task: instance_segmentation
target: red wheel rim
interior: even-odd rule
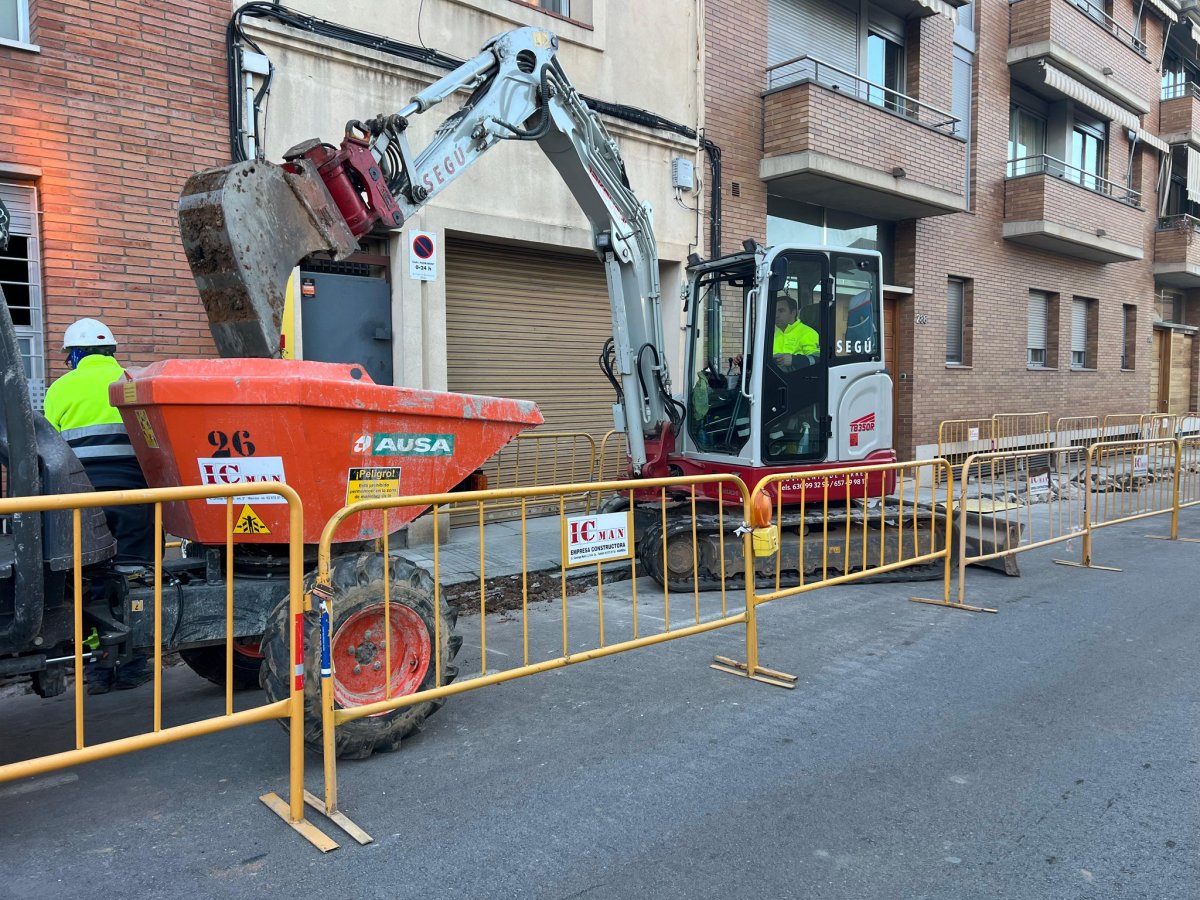
[[[417,690],[424,680],[430,666],[431,642],[425,623],[415,611],[403,604],[392,603],[390,607],[390,640],[384,641],[384,605],[380,603],[356,612],[339,627],[333,636],[331,649],[335,675],[333,682],[334,699],[341,708],[361,706],[391,697],[405,696]],[[386,667],[385,652],[391,656],[391,688],[385,692]]]
[[[264,655],[261,650],[261,637],[253,638],[235,638],[233,644],[235,654],[244,657],[254,659],[263,659]]]

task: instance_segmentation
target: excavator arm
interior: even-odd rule
[[[616,423],[626,431],[635,473],[646,462],[645,439],[673,416],[664,351],[657,254],[650,205],[640,202],[630,187],[616,142],[572,86],[556,60],[557,37],[544,30],[523,27],[490,40],[478,55],[419,93],[401,110],[366,121],[350,120],[340,147],[310,140],[289,150],[281,166],[256,160],[201,172],[189,179],[181,196],[179,216],[184,244],[221,356],[277,356],[287,277],[303,257],[321,251],[342,259],[357,249],[357,238],[370,232],[395,231],[493,147],[506,140],[536,141],[562,178],[591,224],[594,247],[605,267],[611,305],[616,375],[621,377]],[[468,101],[439,126],[431,143],[415,155],[407,138],[410,120],[462,90],[471,91]]]

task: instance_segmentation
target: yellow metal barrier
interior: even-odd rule
[[[1074,416],[1059,418],[1056,423],[1055,430],[1056,437],[1055,446],[1059,447],[1086,446],[1101,440],[1101,421],[1099,416]]]
[[[312,596],[330,616],[337,601],[330,583],[332,537],[343,521],[365,511],[427,506],[434,523],[431,650],[432,686],[401,696],[390,696],[391,670],[384,672],[384,699],[359,705],[334,704],[332,676],[341,660],[336,635],[325,637],[332,656],[322,660],[323,735],[325,766],[325,814],[338,817],[335,728],[354,721],[577,663],[739,624],[745,624],[747,661],[740,674],[777,684],[776,674],[758,665],[754,610],[749,601],[752,579],[746,579],[735,611],[727,596],[725,572],[726,532],[745,521],[749,497],[745,485],[733,475],[638,480],[637,492],[659,492],[660,518],[665,526],[668,507],[692,509],[691,550],[696,587],[681,599],[665,585],[653,605],[638,582],[639,556],[632,509],[635,493],[628,482],[596,482],[360,501],[342,509],[325,525],[318,553],[318,574]],[[478,591],[467,607],[478,616],[477,642],[470,649],[480,655],[478,673],[449,683],[445,675],[447,637],[441,632],[448,597],[442,585],[443,563],[453,548],[440,545],[438,519],[462,508],[473,509],[478,526]],[[489,590],[484,525],[489,504],[515,504],[521,521],[520,603],[507,607],[520,622],[488,624]],[[537,581],[554,585],[558,611],[558,625],[547,629],[542,617],[530,618],[530,607],[536,600],[529,570],[529,508],[550,504],[556,509],[555,551],[558,555],[557,572],[541,573]],[[697,562],[701,554],[696,531],[697,487],[720,484],[720,499],[716,502],[720,590],[701,592]],[[620,513],[570,515],[579,498],[598,492],[627,494],[631,509]],[[571,602],[570,570],[588,570],[597,590],[594,610]],[[612,612],[614,575],[606,574],[605,562],[627,568],[614,578],[629,582],[630,597],[619,618]],[[739,530],[742,559],[753,559],[750,532]],[[384,616],[387,623],[397,602],[388,588],[384,590]],[[604,549],[594,558],[587,549],[593,535],[602,535]],[[514,659],[512,667],[492,669],[497,660]],[[667,543],[664,539],[662,567],[668,570]],[[605,615],[606,590],[610,613]]]
[[[489,488],[505,490],[584,481],[594,478],[597,465],[597,448],[595,438],[584,432],[540,432],[536,430],[520,434],[493,457],[486,466]],[[493,521],[516,518],[519,503],[493,503],[489,508],[489,519]],[[587,508],[588,497],[573,498],[577,509]],[[460,525],[461,519],[456,516],[453,524]]]
[[[1127,413],[1125,414],[1107,414],[1103,417],[1101,438],[1102,442],[1118,441],[1132,439],[1140,436],[1142,421],[1145,414],[1137,413]]]
[[[992,416],[992,450],[1009,450],[1051,447],[1050,418],[1049,412],[1036,412],[1034,413],[1016,413],[996,414]]]
[[[303,580],[303,529],[301,500],[292,488],[280,483],[256,483],[221,486],[178,487],[0,499],[0,515],[57,511],[73,511],[74,680],[74,749],[0,766],[0,782],[14,780],[258,722],[286,718],[290,726],[289,797],[287,803],[274,793],[264,795],[261,801],[323,851],[338,846],[304,819],[303,670],[293,678],[289,698],[234,712],[232,667],[234,658],[232,557],[235,496],[267,494],[283,496],[289,507],[289,621],[297,622],[302,614]],[[108,506],[145,505],[153,504],[156,540],[154,555],[154,633],[153,724],[150,732],[90,745],[85,740],[82,532],[82,510]],[[208,498],[225,498],[227,524],[225,549],[228,562],[226,602],[226,690],[224,714],[178,726],[162,727],[162,641],[163,551],[162,504]],[[292,659],[304,659],[292,630]]]
[[[1179,437],[1186,437],[1200,435],[1200,411],[1190,411],[1179,416]]]
[[[1179,508],[1185,508],[1200,505],[1200,436],[1191,436],[1179,439],[1179,459],[1177,489]]]
[[[938,428],[938,458],[946,459],[955,471],[973,453],[995,449],[993,442],[993,422],[991,418],[942,420]],[[935,471],[935,478],[940,476]]]
[[[965,603],[966,566],[1085,536],[1087,528],[1087,470],[1090,451],[1085,447],[1069,447],[991,452],[973,455],[964,463],[959,483],[957,539],[958,543],[958,604]],[[969,526],[969,516],[976,516],[975,528]],[[968,538],[974,536],[974,547],[969,546]]]
[[[1143,439],[1167,439],[1174,438],[1177,434],[1179,426],[1179,420],[1176,415],[1155,413],[1141,416],[1139,422],[1139,437]]]
[[[628,465],[628,447],[625,433],[611,430],[602,437],[598,452],[598,466],[594,479],[601,482],[621,480],[625,477]]]
[[[944,566],[942,599],[912,598],[923,602],[967,608],[950,600],[951,521],[950,515],[953,472],[947,459],[936,459],[771,475],[759,482],[751,498],[751,509],[764,498],[774,500],[775,519],[783,529],[774,558],[774,588],[761,594],[755,587],[749,600],[753,607],[776,600],[917,565],[939,563]],[[800,584],[782,588],[781,569],[785,554],[791,557],[788,545],[795,545]],[[798,509],[786,517],[781,497],[791,488],[802,497]],[[820,545],[820,577],[807,580],[811,557],[807,546],[811,540],[814,550]],[[815,520],[819,514],[819,541],[809,515]],[[813,492],[821,496],[819,501],[807,499]]]

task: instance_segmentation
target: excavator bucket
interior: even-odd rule
[[[281,322],[289,275],[304,257],[319,252],[329,253],[334,260],[346,258],[359,246],[313,164],[305,159],[289,161],[287,168],[258,160],[202,171],[188,179],[182,191],[178,213],[183,245],[200,293],[220,357],[230,358],[247,357],[273,358],[280,355]]]

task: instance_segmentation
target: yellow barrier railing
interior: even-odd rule
[[[1140,436],[1144,413],[1126,413],[1124,414],[1107,414],[1103,417],[1102,426],[1101,441],[1105,442],[1127,440]]]
[[[1073,416],[1059,418],[1056,423],[1055,430],[1056,437],[1055,446],[1059,447],[1086,446],[1101,440],[1101,421],[1099,416]]]
[[[943,563],[943,597],[939,600],[912,598],[924,602],[959,607],[950,600],[950,497],[954,480],[950,462],[938,459],[771,475],[759,482],[751,498],[751,506],[773,497],[775,520],[781,530],[778,552],[774,553],[774,587],[761,594],[756,587],[750,600],[754,606],[828,586],[854,581],[912,566]],[[799,584],[783,587],[781,583],[785,557],[795,561]],[[792,491],[800,497],[799,505],[784,509],[783,495]],[[808,581],[807,572],[819,570],[820,575]]]
[[[434,523],[432,596],[426,601],[432,610],[428,661],[416,691],[391,697],[392,672],[385,669],[383,697],[363,704],[335,703],[333,677],[339,664],[345,665],[338,634],[325,635],[329,655],[322,659],[323,733],[325,764],[325,812],[338,816],[336,765],[338,728],[349,723],[565,666],[739,624],[746,625],[747,675],[774,683],[771,671],[759,667],[753,609],[748,600],[752,578],[747,578],[735,611],[727,596],[726,542],[739,541],[742,547],[729,558],[753,559],[749,531],[735,529],[744,522],[749,496],[744,484],[733,474],[639,480],[637,492],[659,492],[659,520],[665,527],[668,507],[691,508],[692,527],[681,532],[682,543],[662,538],[661,571],[670,572],[676,554],[691,557],[695,586],[680,599],[665,577],[661,598],[648,598],[637,580],[640,556],[632,509],[635,493],[628,482],[596,482],[368,500],[343,507],[325,526],[318,552],[318,572],[312,598],[321,605],[323,622],[333,615],[337,600],[330,586],[332,537],[343,521],[365,511],[427,506]],[[443,631],[450,619],[444,613],[450,600],[441,584],[444,553],[439,541],[438,519],[463,508],[473,510],[478,529],[479,553],[477,589],[457,598],[459,610],[478,616],[477,639],[469,649],[479,654],[477,674],[451,682],[446,670],[456,649]],[[489,623],[488,554],[484,527],[489,504],[515,504],[521,521],[519,602],[508,605],[517,620],[505,629],[502,622]],[[553,629],[530,617],[530,606],[537,598],[530,583],[528,557],[528,509],[550,503],[557,512],[559,554],[557,578],[550,576],[560,620]],[[574,501],[596,492],[627,494],[630,508],[623,512],[570,514]],[[718,499],[707,504],[715,520],[716,548],[702,547],[697,532],[698,487],[715,485]],[[569,603],[571,570],[587,571],[597,587],[594,609]],[[719,589],[701,591],[699,561],[711,551],[717,558]],[[605,562],[624,568],[615,578],[629,587],[629,596],[620,598],[620,616],[614,612],[614,578],[606,575]],[[384,618],[403,614],[395,587],[384,589]],[[517,661],[509,668],[490,668],[499,658]]]
[[[1177,435],[1179,427],[1179,417],[1172,414],[1155,413],[1142,416],[1139,423],[1139,437],[1143,439],[1166,439],[1173,438]]]
[[[1178,504],[1180,509],[1200,505],[1200,435],[1180,438],[1179,443],[1177,477]]]
[[[499,451],[486,466],[489,487],[499,491],[557,484],[582,482],[594,478],[597,466],[597,447],[595,438],[584,432],[539,432],[535,430],[521,434]],[[497,503],[488,510],[492,520],[514,518],[517,505]],[[576,499],[577,508],[587,508],[588,497]]]
[[[1016,413],[994,414],[992,418],[992,450],[1007,450],[1041,448],[1051,446],[1050,415],[1047,411],[1046,412]]]
[[[965,603],[966,566],[980,563],[1084,536],[1087,528],[1087,473],[1089,450],[1083,447],[1058,448],[991,452],[972,455],[964,464],[959,482],[957,527],[958,555],[958,604]]]
[[[303,668],[296,673],[287,698],[253,708],[233,711],[234,599],[232,572],[235,496],[268,494],[282,496],[289,506],[289,623],[297,622],[302,614],[303,580],[303,513],[300,499],[292,488],[278,482],[233,485],[177,487],[0,499],[0,515],[71,510],[74,557],[71,582],[73,590],[74,748],[45,756],[0,765],[0,783],[272,719],[288,720],[290,730],[289,797],[287,803],[273,793],[262,796],[262,801],[289,824],[324,851],[338,846],[304,819]],[[154,505],[154,570],[152,731],[94,744],[86,743],[84,711],[84,576],[82,558],[82,511],[104,506]],[[163,503],[224,497],[226,509],[226,636],[225,709],[223,715],[164,728],[162,714],[163,590]],[[303,652],[292,629],[291,659],[303,661]]]
[[[601,439],[598,452],[598,464],[594,479],[601,482],[622,480],[625,476],[628,466],[628,447],[625,433],[610,430]]]
[[[1089,448],[1088,471],[1089,500],[1088,509],[1088,532],[1084,541],[1083,564],[1091,567],[1092,551],[1091,533],[1096,529],[1116,524],[1169,513],[1175,518],[1178,511],[1178,468],[1180,460],[1178,442],[1173,439],[1161,439],[1097,443]],[[1178,531],[1176,521],[1171,532]]]

